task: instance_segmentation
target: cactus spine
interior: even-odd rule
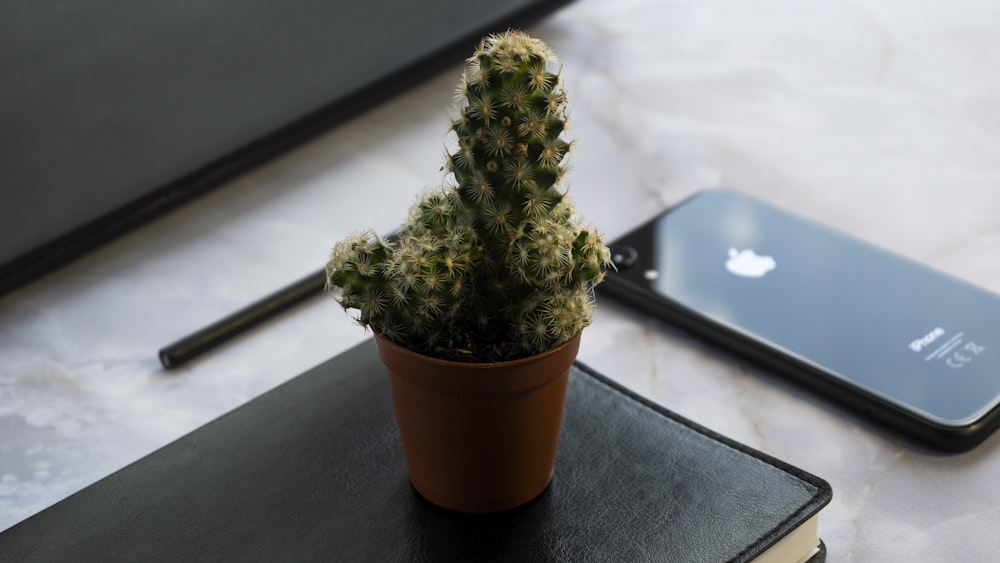
[[[412,207],[407,221],[391,242],[369,232],[350,237],[334,245],[327,267],[327,287],[345,310],[357,310],[356,320],[411,350],[434,357],[471,362],[507,361],[545,351],[570,339],[592,321],[592,287],[601,280],[610,255],[594,227],[580,225],[567,195],[556,187],[566,171],[563,162],[572,145],[565,138],[567,103],[552,53],[544,43],[521,32],[513,31],[485,38],[467,62],[458,87],[459,114],[450,124],[458,146],[445,160],[454,184],[425,192]]]

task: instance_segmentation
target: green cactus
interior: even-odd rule
[[[456,184],[425,192],[412,207],[407,221],[390,241],[368,231],[335,244],[327,264],[327,289],[346,310],[357,310],[356,320],[409,349],[432,357],[469,362],[491,362],[515,359],[546,351],[572,338],[592,321],[592,287],[600,282],[611,260],[600,234],[592,227],[580,225],[567,194],[556,187],[565,172],[563,161],[573,144],[564,139],[567,116],[566,98],[551,50],[542,42],[516,30],[485,38],[467,62],[458,89],[460,115],[451,121],[458,148],[446,158],[447,169]]]

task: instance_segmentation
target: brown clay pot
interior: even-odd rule
[[[418,354],[386,340],[376,333],[375,338],[381,359],[387,368],[405,456],[412,484],[421,495],[434,504],[455,511],[475,513],[495,512],[519,506],[542,494],[552,478],[569,371],[579,349],[580,334],[558,348],[535,356],[508,362],[480,364],[445,361]]]

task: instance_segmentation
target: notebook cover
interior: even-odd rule
[[[822,508],[831,499],[831,489],[824,480],[712,432],[630,392],[578,362],[571,373],[555,475],[549,488],[536,500],[519,509],[493,515],[467,516],[436,509],[417,495],[408,482],[387,380],[370,340],[318,366],[0,534],[0,560],[33,561],[142,560],[541,561],[710,561],[749,560]]]

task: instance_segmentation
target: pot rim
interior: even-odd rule
[[[416,385],[426,388],[455,393],[496,393],[519,392],[543,385],[560,376],[573,362],[578,352],[582,331],[561,345],[536,355],[503,362],[469,363],[440,359],[415,352],[395,343],[373,330],[380,358],[391,374],[405,379]]]
[[[496,362],[463,362],[455,360],[446,360],[416,352],[391,340],[383,335],[378,330],[371,328],[373,335],[385,344],[397,350],[400,354],[419,358],[423,361],[440,365],[465,369],[486,369],[500,367],[512,366],[539,360],[550,355],[557,354],[561,350],[569,346],[582,335],[582,329],[566,341],[553,348],[533,355],[511,360]]]

